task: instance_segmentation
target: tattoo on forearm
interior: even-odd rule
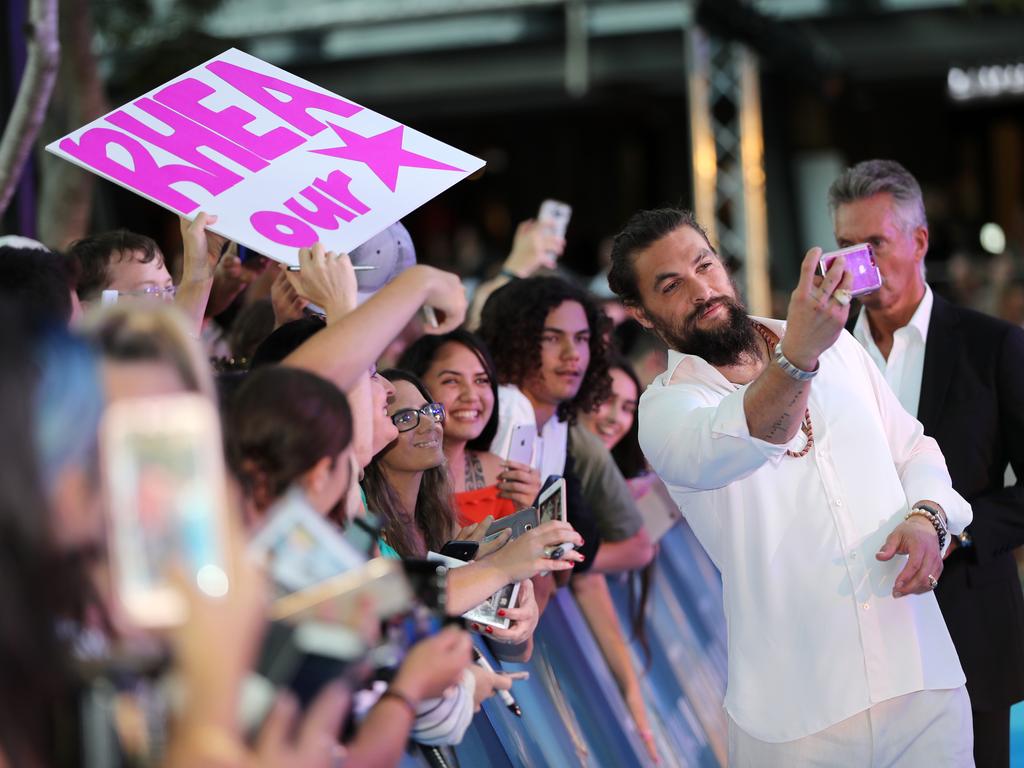
[[[780,434],[788,431],[788,425],[791,418],[788,411],[782,414],[772,425],[769,430],[768,435],[769,438],[774,438]]]
[[[792,414],[792,410],[804,395],[805,387],[800,387],[794,394],[787,406],[785,411],[773,422],[768,431],[767,438],[771,441],[781,436],[785,436],[790,430],[793,418]]]

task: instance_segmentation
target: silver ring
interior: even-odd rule
[[[839,304],[842,306],[847,306],[851,303],[852,293],[847,289],[837,288],[833,293],[831,297]]]
[[[932,575],[928,573],[927,577],[931,590],[934,590],[938,584],[938,580]]]

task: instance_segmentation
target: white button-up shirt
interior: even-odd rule
[[[895,331],[892,348],[887,360],[882,354],[872,336],[867,317],[867,311],[862,309],[854,328],[853,335],[864,347],[881,372],[906,411],[916,417],[918,412],[927,337],[933,303],[932,290],[926,285],[925,294],[907,325]]]
[[[538,438],[534,445],[532,467],[539,469],[542,480],[552,475],[561,476],[564,472],[567,453],[568,423],[559,420],[557,413],[553,414],[544,425],[538,426],[536,422],[536,413],[531,402],[519,388],[513,385],[499,385],[498,405],[499,413],[498,428],[489,451],[505,460],[508,456],[513,429],[521,425],[530,425],[537,429]]]
[[[902,555],[881,563],[874,556],[916,500],[931,499],[943,505],[952,531],[959,532],[971,521],[970,505],[954,491],[939,447],[902,408],[867,354],[845,331],[823,356],[808,399],[815,445],[802,459],[785,455],[805,444],[801,432],[787,445],[775,445],[750,436],[743,401],[747,386],[734,385],[703,359],[670,351],[667,372],[656,378],[640,399],[640,446],[722,574],[729,643],[729,681],[724,705],[737,724],[752,736],[768,742],[789,741],[821,731],[881,701],[920,690],[957,688],[966,681],[933,593],[892,598],[894,580],[908,559]],[[758,319],[781,337],[785,323]]]

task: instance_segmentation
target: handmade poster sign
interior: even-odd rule
[[[46,149],[190,219],[201,210],[219,216],[214,231],[281,262],[297,264],[297,250],[320,241],[330,250],[347,252],[484,165],[483,161],[234,48],[49,145]]]

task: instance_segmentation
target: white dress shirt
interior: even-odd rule
[[[814,435],[814,448],[802,459],[786,456],[787,447],[798,451],[805,442],[801,431],[788,445],[775,445],[750,436],[743,401],[747,386],[734,385],[701,358],[670,351],[667,371],[655,379],[639,401],[639,437],[644,452],[722,574],[729,643],[729,680],[724,706],[743,730],[762,741],[783,742],[818,732],[878,703],[917,690],[956,688],[966,681],[935,598],[931,593],[894,599],[891,593],[905,555],[882,564],[874,556],[914,502],[929,498],[941,504],[955,533],[971,522],[970,505],[954,491],[939,447],[902,408],[863,349],[846,331],[823,356],[808,399]],[[759,320],[782,337],[784,322]]]
[[[568,423],[559,420],[556,411],[541,428],[536,423],[536,414],[532,404],[523,392],[514,385],[500,385],[498,389],[498,407],[499,411],[498,428],[489,451],[503,459],[507,458],[514,428],[521,425],[530,425],[537,429],[538,439],[534,446],[532,466],[539,469],[542,481],[552,475],[563,476],[566,461],[568,434]]]
[[[916,417],[918,412],[927,337],[933,303],[932,290],[926,285],[925,294],[907,325],[895,331],[892,348],[887,360],[881,353],[871,334],[866,310],[862,309],[855,325],[853,335],[864,347],[881,372],[906,411]]]

